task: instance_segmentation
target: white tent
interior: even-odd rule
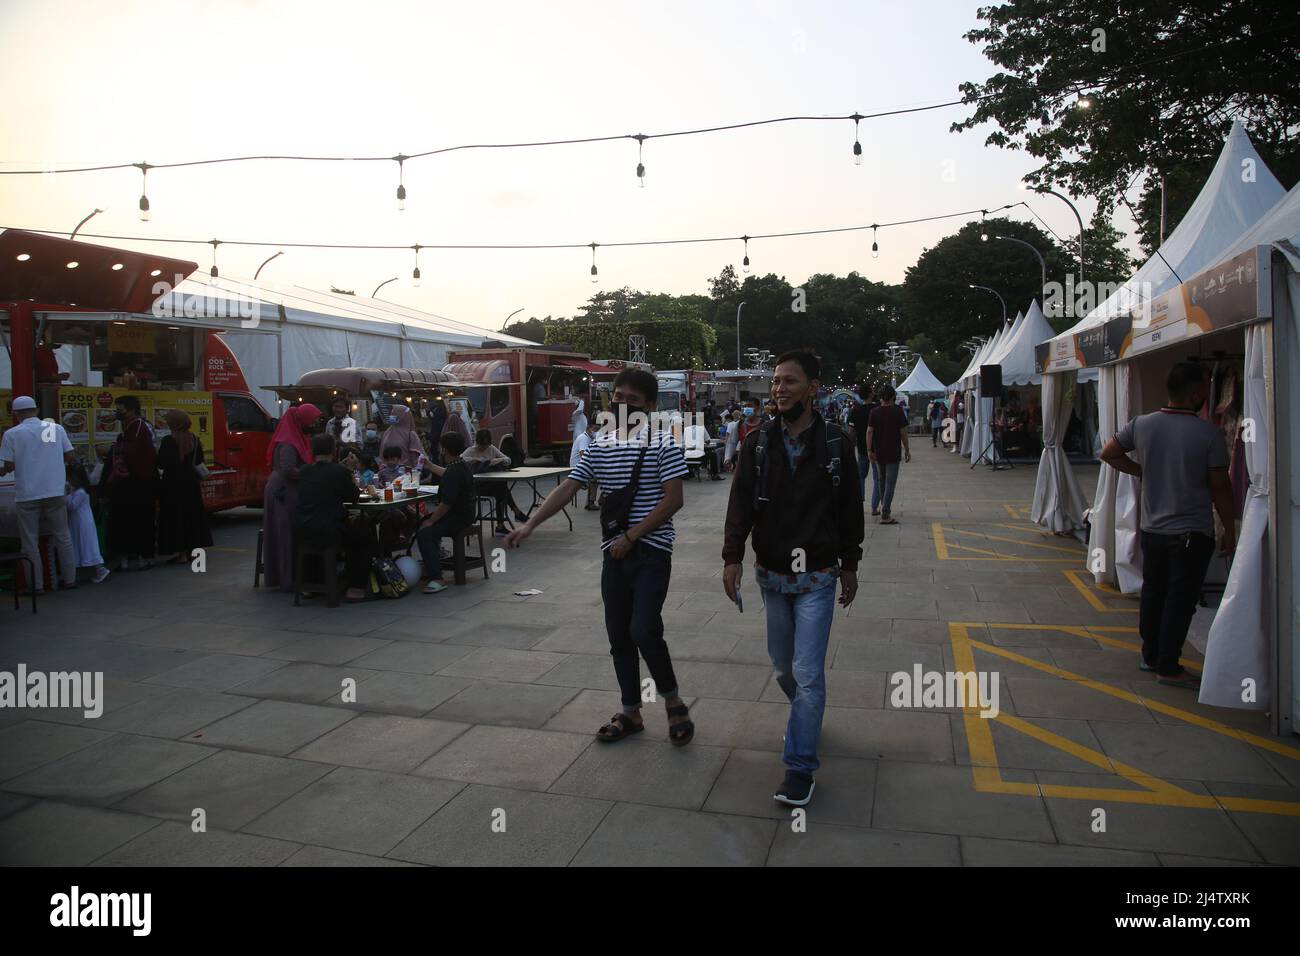
[[[279,407],[278,397],[261,386],[292,383],[309,370],[336,367],[409,368],[439,369],[447,363],[449,351],[480,347],[487,339],[513,345],[531,345],[528,341],[461,322],[373,298],[317,291],[298,286],[282,288],[269,284],[258,285],[237,280],[190,277],[162,301],[180,303],[192,296],[202,296],[219,308],[232,299],[258,302],[257,330],[225,332],[224,339],[242,366],[251,390],[274,415]],[[273,348],[266,332],[277,332]]]
[[[1051,336],[1053,330],[1035,300],[1026,312],[1019,316],[999,347],[983,364],[1001,365],[1001,379],[1004,386],[1039,384],[1043,376],[1036,371],[1035,360],[1035,349],[1038,343]]]
[[[973,372],[965,380],[968,396],[967,406],[971,414],[966,432],[969,437],[969,448],[964,435],[962,453],[968,455],[972,464],[977,464],[990,441],[993,409],[993,399],[980,397],[978,393],[980,365],[988,364],[988,359],[995,355],[1008,334],[1010,326],[1002,326],[976,357],[972,364]],[[1018,314],[1017,321],[1022,321],[1022,316]]]
[[[1300,536],[1296,535],[1297,498],[1294,483],[1300,472],[1300,447],[1293,438],[1296,427],[1292,419],[1296,383],[1300,381],[1300,193],[1299,184],[1261,220],[1228,246],[1219,261],[1227,260],[1258,245],[1272,245],[1285,261],[1273,280],[1273,329],[1260,322],[1246,328],[1244,415],[1255,423],[1255,440],[1244,444],[1250,484],[1238,533],[1237,547],[1221,601],[1208,635],[1199,701],[1209,705],[1251,709],[1279,708],[1291,714],[1293,730],[1300,722],[1300,643],[1295,610],[1295,568],[1300,565]],[[1275,642],[1289,643],[1290,654],[1279,655],[1282,663],[1291,658],[1292,675],[1277,673],[1279,689],[1268,676],[1276,672]],[[1254,701],[1244,701],[1242,690],[1248,680],[1257,688]],[[1275,501],[1276,527],[1270,516],[1270,497]],[[1289,682],[1292,699],[1278,699]],[[1281,487],[1270,488],[1270,471]]]
[[[947,387],[935,377],[922,358],[918,356],[918,361],[904,382],[897,387],[897,392],[911,394],[930,394],[943,393],[947,392]]]
[[[1121,287],[1069,330],[1049,340],[1049,356],[1074,350],[1073,336],[1140,307],[1223,258],[1226,249],[1279,202],[1284,191],[1260,157],[1239,122],[1234,122],[1211,174],[1187,213],[1155,254]],[[1092,572],[1099,583],[1115,583],[1126,593],[1134,593],[1141,585],[1136,479],[1101,468],[1091,508],[1089,554],[1099,549],[1105,557],[1105,569]],[[1098,440],[1102,446],[1133,416],[1132,410],[1141,406],[1140,384],[1128,374],[1126,362],[1113,366],[1079,368],[1075,382],[1097,381]],[[1083,512],[1073,510],[1071,494],[1036,502],[1032,520],[1054,530],[1083,527]],[[1044,423],[1060,414],[1059,407],[1043,404]],[[1052,388],[1054,403],[1064,402],[1068,388]],[[1043,455],[1050,454],[1045,440]],[[1050,451],[1057,457],[1059,448]]]
[[[1258,154],[1239,121],[1234,121],[1217,161],[1200,193],[1179,223],[1151,258],[1124,284],[1066,332],[1055,338],[1062,339],[1103,324],[1109,319],[1139,310],[1154,298],[1220,260],[1222,250],[1279,203],[1285,191]]]

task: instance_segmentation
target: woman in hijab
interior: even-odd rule
[[[297,480],[300,468],[315,461],[308,432],[321,418],[322,412],[314,405],[304,404],[288,409],[276,428],[268,453],[268,462],[273,470],[264,495],[263,548],[263,566],[267,586],[290,592],[293,588],[293,524],[297,508]]]
[[[404,404],[396,404],[392,407],[389,417],[389,426],[380,439],[381,450],[396,446],[404,450],[401,465],[413,468],[421,467],[425,454],[424,448],[415,429],[413,416],[409,408]]]
[[[171,433],[162,439],[158,452],[157,463],[160,470],[158,529],[160,554],[175,553],[170,563],[181,564],[190,562],[194,548],[210,547],[213,543],[202,498],[200,478],[195,466],[204,465],[204,453],[201,443],[192,433],[190,418],[183,410],[170,410],[164,416]]]
[[[459,412],[458,408],[453,407],[450,412],[443,428],[444,433],[451,431],[461,434],[465,441],[465,447],[468,447],[474,443],[474,438],[470,431],[469,426]]]
[[[444,399],[439,398],[434,401],[430,417],[429,440],[429,447],[436,450],[439,446],[439,440],[448,417],[448,410]]]

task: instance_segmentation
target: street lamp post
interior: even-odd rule
[[[283,251],[278,251],[261,263],[255,273],[254,278],[256,282],[263,268],[272,261],[282,255],[283,255]]]
[[[743,301],[737,306],[736,317],[736,348],[737,362],[736,367],[739,371],[741,367],[740,326],[741,311],[747,302]]]
[[[1066,203],[1074,214],[1079,228],[1079,280],[1081,284],[1084,277],[1084,227],[1080,213],[1072,201],[1062,194],[1051,189],[1039,186],[1031,188],[1037,193],[1052,195]]]
[[[375,298],[382,287],[400,278],[396,276],[380,283],[374,290],[371,295],[371,298]]]
[[[980,285],[970,284],[968,288],[975,289],[979,289],[991,292],[998,298],[1002,308],[1002,321],[1004,327],[1007,320],[1006,304],[1002,296],[994,289]]]
[[[1041,294],[1045,296],[1046,280],[1046,270],[1045,259],[1039,250],[1031,244],[1015,237],[996,235],[993,239],[1004,241],[1011,241],[1029,248],[1036,256],[1040,262],[1041,272]]]
[[[69,238],[74,240],[77,233],[81,228],[87,222],[96,215],[105,211],[96,207],[92,212],[81,220],[71,233]]]
[[[509,323],[510,319],[516,314],[524,310],[524,307],[520,307],[512,312],[508,315],[503,323],[501,331],[504,332]]]

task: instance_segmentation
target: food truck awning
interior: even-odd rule
[[[477,360],[456,362],[445,365],[441,370],[462,384],[491,385],[517,385],[521,383],[512,380],[513,375],[510,362],[503,359]]]
[[[38,303],[113,312],[148,313],[157,299],[198,268],[197,263],[162,256],[107,247],[24,230],[9,229],[0,234],[0,300],[31,300]],[[164,284],[166,289],[159,292],[156,287]]]
[[[568,360],[549,367],[555,367],[582,370],[592,374],[601,375],[615,376],[626,366],[622,363],[606,365],[584,360]]]

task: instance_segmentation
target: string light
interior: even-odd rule
[[[217,247],[221,244],[219,240],[214,239],[209,241],[213,248],[213,263],[209,273],[212,278],[218,278],[219,276],[217,261]]]
[[[636,169],[636,174],[638,178],[640,187],[644,188],[646,184],[646,176],[645,167],[642,160],[642,154],[644,141],[647,137],[643,134],[638,134],[634,137],[638,142],[638,163]]]
[[[744,256],[742,262],[742,271],[746,274],[750,272],[750,260],[748,255],[747,246],[749,239],[748,235],[741,237],[744,244]]]
[[[596,263],[596,249],[598,244],[594,242],[589,244],[592,251],[592,264],[590,268],[591,281],[594,285],[598,280],[598,271]]]
[[[397,198],[397,207],[399,211],[404,211],[406,207],[406,189],[404,185],[404,162],[407,156],[400,154],[394,158],[399,166],[399,183],[396,194]]]
[[[413,286],[417,288],[421,286],[421,275],[419,265],[419,251],[421,247],[419,244],[414,244],[412,247],[415,257],[415,267],[412,274]]]
[[[854,165],[862,165],[862,147],[860,142],[859,127],[860,122],[863,116],[855,112],[852,116],[855,123],[855,140],[853,145]]]
[[[136,165],[141,169],[142,175],[142,193],[139,202],[140,220],[146,222],[150,221],[151,216],[149,200],[147,196],[147,172],[150,167],[147,162],[142,162]]]
[[[873,258],[879,258],[879,252],[877,238],[877,233],[878,225],[876,224],[871,225],[873,240],[871,248],[871,253]]]

